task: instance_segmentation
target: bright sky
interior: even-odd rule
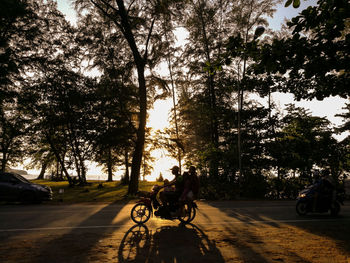
[[[305,9],[309,6],[314,6],[317,4],[317,0],[301,0],[300,3],[300,7],[296,9],[291,6],[293,5],[287,6],[289,7],[284,7],[286,0],[285,0],[280,4],[276,6],[276,11],[274,14],[273,18],[268,18],[269,25],[272,29],[279,30],[286,19],[290,19],[298,15],[301,11]]]
[[[326,117],[333,123],[337,125],[341,124],[341,119],[334,116],[336,114],[342,112],[341,108],[345,106],[346,100],[338,98],[328,98],[322,101],[306,101],[294,102],[293,96],[289,94],[276,94],[272,95],[274,100],[282,109],[284,105],[293,102],[298,106],[310,109],[313,115],[322,117]],[[169,125],[168,118],[172,105],[172,99],[162,101],[157,101],[154,106],[154,108],[149,113],[150,117],[147,126],[151,127],[155,130],[164,128]],[[305,1],[301,1],[301,5],[297,10],[291,6],[284,8],[284,2],[277,6],[277,10],[273,18],[267,18],[271,28],[279,30],[285,19],[289,19],[297,15],[302,10],[311,5],[316,5],[317,0],[309,0]],[[148,180],[157,178],[161,172],[164,178],[170,179],[174,178],[169,170],[173,165],[177,164],[176,160],[170,158],[166,156],[166,152],[159,150],[159,151],[153,153],[157,160],[154,165],[154,169],[151,176],[146,178]],[[76,25],[76,14],[70,3],[70,0],[57,0],[59,10],[65,14],[67,20]],[[89,167],[89,174],[94,175],[102,174],[100,168],[92,164]],[[184,37],[181,34],[179,38]],[[28,171],[31,173],[35,171]]]

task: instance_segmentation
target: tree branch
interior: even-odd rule
[[[99,0],[101,1],[108,7],[110,8],[118,14],[119,14],[119,10],[117,9],[113,6],[104,0]]]
[[[131,7],[135,1],[136,0],[132,0],[130,4],[129,5],[128,9],[127,10],[127,14],[128,14],[131,8]]]
[[[146,43],[146,47],[144,57],[145,62],[147,60],[148,52],[148,47],[150,39],[152,34],[153,28],[155,22],[155,18],[153,18],[153,19],[150,30],[148,34],[147,40]]]
[[[98,4],[93,0],[90,0],[91,3],[96,7],[105,15],[109,18],[123,31],[123,30],[122,26],[118,23],[114,17],[105,10]],[[107,3],[103,0],[100,0],[109,7],[111,7],[119,16],[119,10],[118,10],[109,4]]]

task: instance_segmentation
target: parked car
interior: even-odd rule
[[[6,172],[0,172],[0,201],[18,201],[24,203],[40,203],[47,200],[52,200],[52,191],[50,187],[43,185],[35,184],[29,181],[19,174]]]

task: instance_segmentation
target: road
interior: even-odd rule
[[[300,217],[295,214],[295,202],[285,201],[224,201],[222,202],[198,202],[199,209],[196,217],[192,224],[181,226],[179,222],[152,218],[145,225],[137,226],[130,220],[130,211],[133,204],[86,204],[64,205],[0,205],[0,262],[119,262],[192,263],[219,262],[333,262],[350,263],[350,205],[343,206],[339,217],[334,218],[326,214],[317,214]]]

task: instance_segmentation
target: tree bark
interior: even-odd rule
[[[123,0],[115,0],[118,7],[118,11],[114,6],[112,10],[116,11],[114,15],[119,16],[120,20],[114,19],[107,10],[111,8],[111,5],[104,1],[102,2],[105,4],[106,10],[104,10],[103,6],[98,4],[95,1],[89,0],[108,17],[113,21],[123,34],[131,50],[137,70],[139,87],[138,91],[139,99],[139,113],[138,126],[136,134],[136,140],[132,160],[132,167],[128,191],[129,195],[135,194],[138,190],[138,184],[145,140],[145,132],[147,108],[146,83],[144,74],[147,57],[148,44],[152,31],[154,23],[153,19],[149,32],[147,41],[145,44],[146,47],[144,56],[142,58],[137,46],[129,19],[127,10],[125,8]]]
[[[137,130],[137,135],[132,160],[132,166],[129,185],[128,190],[128,194],[133,195],[138,191],[139,178],[145,140],[145,130],[146,122],[147,106],[147,102],[146,83],[144,74],[145,66],[145,59],[141,56],[137,47],[136,43],[129,21],[127,13],[125,9],[124,2],[123,0],[116,0],[119,10],[119,15],[121,19],[120,25],[118,24],[116,25],[122,27],[121,30],[128,43],[133,55],[134,61],[136,65],[137,70],[139,87],[138,91],[139,99],[139,124]],[[147,56],[147,51],[145,50],[145,57]],[[146,46],[146,50],[147,50],[147,45]]]
[[[42,164],[41,170],[38,177],[37,176],[37,180],[41,180],[44,179],[44,174],[45,176],[46,169],[48,165],[46,161],[45,160]]]
[[[134,150],[132,162],[132,166],[130,179],[128,191],[128,194],[134,194],[138,191],[138,187],[140,171],[142,160],[144,146],[145,138],[146,114],[147,104],[146,89],[146,85],[144,75],[144,67],[143,62],[138,67],[139,93],[140,103],[139,122],[139,126],[137,130],[137,137]]]
[[[1,172],[5,172],[6,170],[7,160],[6,151],[2,151],[3,156],[1,162]]]
[[[216,101],[215,86],[214,77],[210,71],[207,75],[208,81],[208,86],[210,102],[211,115],[210,118],[211,141],[216,151],[218,148],[219,142],[218,129],[218,123],[217,116]],[[211,59],[209,43],[207,36],[206,28],[205,26],[206,24],[204,20],[203,14],[202,1],[199,4],[199,14],[201,22],[202,31],[203,37],[203,44],[205,52],[206,58],[211,66]],[[209,170],[210,175],[214,177],[214,178],[218,176],[218,161],[216,157],[215,157],[210,160],[210,172]]]
[[[110,146],[108,149],[108,153],[106,154],[108,154],[107,167],[108,178],[107,179],[108,182],[112,182],[113,180],[112,162],[112,154]]]
[[[52,141],[50,136],[47,132],[45,135],[47,140],[49,143],[53,153],[54,153],[55,157],[56,157],[57,161],[61,166],[62,171],[66,177],[69,183],[69,185],[73,185],[73,181],[69,174],[68,173],[65,167],[64,162],[60,156],[60,155]]]
[[[129,154],[126,148],[125,151],[125,172],[124,181],[125,185],[127,183],[129,183]]]

